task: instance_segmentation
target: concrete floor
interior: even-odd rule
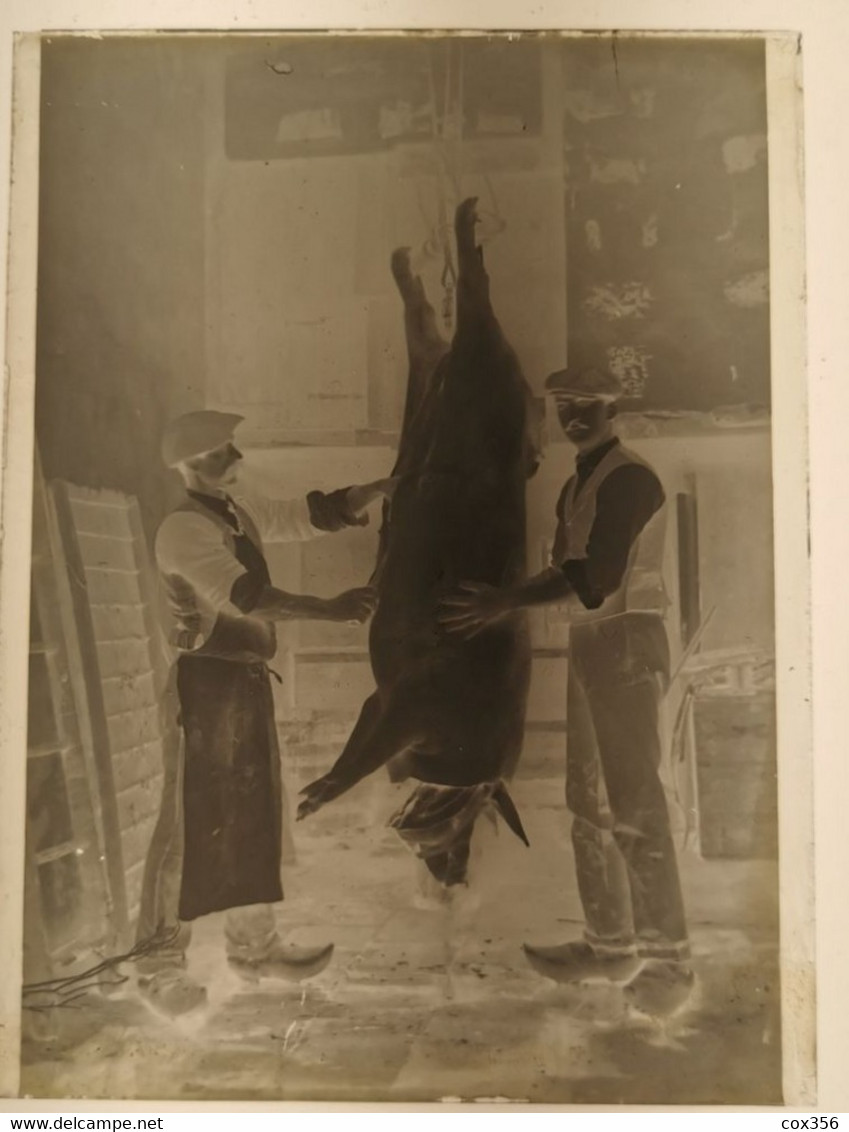
[[[243,983],[224,964],[220,917],[198,922],[191,950],[191,972],[208,983],[211,998],[205,1012],[175,1023],[157,1016],[130,991],[120,997],[97,997],[55,1021],[52,1036],[26,1042],[22,1052],[22,1093],[35,1097],[195,1100],[287,1100],[419,1102],[495,1098],[552,1104],[780,1104],[781,1082],[776,867],[770,862],[705,862],[688,852],[680,856],[699,981],[691,1008],[664,1027],[627,1011],[620,989],[599,985],[564,988],[538,976],[522,960],[521,941],[556,942],[579,935],[582,917],[575,887],[561,777],[551,768],[536,766],[533,775],[516,780],[513,791],[532,844],[528,850],[504,829],[482,822],[476,835],[473,896],[452,912],[413,907],[417,865],[384,822],[409,788],[388,786],[379,775],[295,829],[299,862],[286,868],[287,899],[280,911],[281,928],[299,943],[336,941],[334,963],[310,984]]]

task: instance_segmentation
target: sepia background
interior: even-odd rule
[[[301,939],[336,939],[337,961],[306,997],[238,990],[198,931],[198,959],[218,988],[209,1017],[190,1033],[163,1026],[125,994],[29,1025],[22,1054],[24,1090],[37,1095],[415,1099],[497,1095],[546,1102],[770,1103],[780,1099],[781,1057],[778,969],[765,69],[762,40],[667,41],[586,36],[575,40],[47,39],[42,74],[33,593],[28,750],[26,984],[79,968],[127,943],[160,787],[155,695],[159,666],[149,539],[179,488],[159,465],[158,435],[169,416],[204,405],[242,412],[250,475],[287,496],[386,473],[392,465],[406,377],[400,313],[386,265],[399,242],[421,248],[457,186],[480,195],[494,305],[537,394],[547,373],[571,360],[609,364],[629,390],[621,432],[660,472],[672,511],[666,575],[674,662],[685,661],[667,704],[667,776],[702,987],[700,1002],[674,1033],[659,1034],[625,1017],[618,997],[597,989],[579,996],[546,985],[522,965],[520,941],[564,938],[580,930],[562,791],[567,631],[555,609],[535,617],[535,669],[524,756],[514,791],[533,844],[528,852],[483,828],[477,838],[479,910],[457,942],[437,915],[413,908],[414,864],[384,827],[396,790],[376,778],[298,828],[286,872],[284,918]],[[279,721],[290,793],[328,767],[371,684],[363,630],[305,623],[281,635]],[[369,577],[376,525],[332,540],[270,552],[276,582],[326,594]],[[529,566],[544,565],[555,502],[572,460],[552,423],[543,467],[529,489]],[[428,287],[439,308],[441,259],[426,264]]]

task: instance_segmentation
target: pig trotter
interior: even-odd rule
[[[399,289],[403,292],[407,287],[411,286],[415,278],[411,269],[409,247],[400,247],[393,252],[390,263],[392,275]]]
[[[305,796],[303,801],[299,804],[296,819],[299,821],[315,813],[325,805],[336,798],[342,791],[337,784],[327,776],[325,776],[314,781],[299,793]]]

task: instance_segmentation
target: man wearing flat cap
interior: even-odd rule
[[[281,900],[282,794],[279,757],[268,664],[276,653],[275,622],[296,619],[365,622],[373,611],[374,595],[369,588],[352,589],[329,599],[285,592],[272,585],[263,549],[264,541],[300,541],[368,522],[366,509],[373,500],[391,495],[392,479],[286,501],[247,495],[237,487],[241,454],[233,441],[241,416],[204,410],[182,416],[167,427],[161,444],[164,462],[181,473],[187,497],[162,523],[155,538],[156,563],[173,622],[171,644],[177,655],[166,697],[166,764],[162,806],[146,864],[138,932],[139,941],[155,936],[161,945],[139,963],[139,986],[153,1004],[173,1015],[188,1011],[205,1002],[205,989],[186,974],[186,954],[190,922],[208,913],[226,911],[227,960],[239,973],[297,979],[316,974],[328,964],[334,947],[297,947],[278,938],[273,905]]]
[[[445,602],[441,619],[447,630],[472,636],[485,625],[531,605],[562,604],[569,610],[570,636],[567,706],[566,801],[572,816],[571,838],[586,927],[583,939],[552,947],[525,946],[526,957],[538,971],[562,983],[601,978],[623,983],[635,1006],[659,1017],[676,1011],[688,1000],[694,983],[675,850],[660,775],[659,705],[669,680],[669,653],[663,618],[667,604],[662,574],[666,498],[657,475],[643,459],[622,445],[613,428],[621,388],[612,375],[593,369],[552,373],[547,382],[564,433],[577,450],[576,469],[563,488],[556,507],[557,523],[550,568],[514,587],[501,590],[469,582]]]

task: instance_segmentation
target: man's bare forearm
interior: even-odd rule
[[[278,621],[298,619],[327,620],[332,619],[332,605],[330,601],[310,595],[291,594],[272,586],[266,586],[260,594],[256,603],[249,611],[251,616],[272,621]]]
[[[347,504],[353,513],[358,514],[378,498],[391,498],[397,481],[391,478],[385,478],[365,484],[352,486],[347,491]]]

